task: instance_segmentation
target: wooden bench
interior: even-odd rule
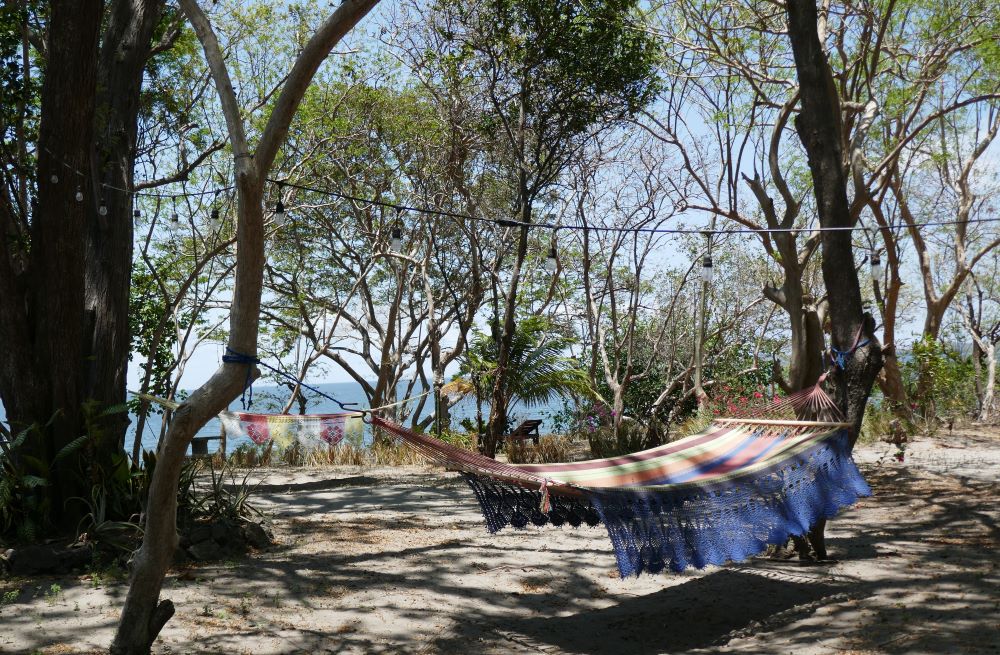
[[[498,448],[502,446],[506,440],[510,440],[522,442],[531,439],[535,445],[538,445],[539,439],[539,428],[543,420],[534,419],[530,419],[524,421],[513,430],[510,434],[502,436]]]
[[[197,436],[191,439],[191,457],[209,457],[208,446],[208,442],[212,440],[221,440],[221,436]]]

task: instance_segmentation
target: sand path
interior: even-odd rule
[[[829,528],[829,548],[837,563],[814,566],[763,559],[702,571],[619,580],[604,528],[533,529],[488,535],[471,493],[457,476],[427,469],[319,469],[270,471],[259,495],[260,505],[273,515],[280,545],[240,561],[189,567],[170,573],[163,593],[179,607],[153,651],[159,653],[529,653],[643,654],[690,652],[787,653],[1000,653],[1000,488],[1000,435],[980,430],[917,440],[904,464],[879,460],[891,450],[885,445],[859,447],[857,457],[877,494],[842,514]],[[82,576],[0,582],[0,652],[55,653],[100,652],[110,641],[126,585],[120,581]]]

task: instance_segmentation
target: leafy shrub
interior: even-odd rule
[[[634,422],[629,421],[621,424],[617,432],[610,426],[602,427],[588,434],[588,440],[592,456],[596,458],[614,457],[636,452],[646,448],[648,441],[648,432],[646,427]]]
[[[9,442],[0,438],[0,536],[13,532],[17,539],[28,542],[36,541],[42,533],[50,528],[51,498],[48,490],[56,474],[66,474],[64,465],[69,462],[70,457],[82,449],[88,437],[82,436],[63,447],[52,459],[47,461],[26,453],[29,438],[40,439],[42,430],[49,427],[59,414],[55,414],[44,429],[36,425],[23,430]]]
[[[913,408],[917,418],[927,422],[926,429],[931,432],[935,429],[937,416],[958,417],[968,415],[975,411],[976,403],[973,366],[970,359],[940,340],[925,337],[913,344],[910,356],[903,360],[902,373],[909,397],[915,400]]]

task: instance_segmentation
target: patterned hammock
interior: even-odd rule
[[[234,437],[245,436],[260,445],[272,440],[278,446],[287,447],[297,440],[305,445],[338,444],[346,438],[359,441],[363,433],[362,413],[323,414],[311,415],[288,415],[258,414],[242,412],[220,412],[219,418],[227,434]]]
[[[509,525],[520,529],[528,525],[605,525],[614,548],[621,577],[670,569],[674,571],[746,559],[765,550],[769,544],[784,544],[791,535],[804,535],[817,520],[829,517],[871,492],[851,458],[848,429],[828,396],[818,386],[772,404],[744,418],[717,418],[706,430],[676,442],[626,456],[563,464],[509,465],[414,432],[392,422],[374,416],[373,424],[395,434],[430,460],[461,472],[477,497],[490,532],[494,533]],[[824,420],[802,420],[806,416]]]

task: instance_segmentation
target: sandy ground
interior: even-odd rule
[[[887,462],[890,445],[863,446],[857,456],[876,494],[843,513],[828,529],[831,564],[804,566],[796,562],[761,559],[703,571],[619,580],[604,528],[527,529],[489,536],[470,491],[456,475],[416,468],[385,470],[341,468],[270,472],[260,492],[261,503],[274,519],[280,545],[242,560],[172,571],[162,593],[179,607],[154,649],[158,653],[587,653],[600,654],[711,653],[1000,653],[1000,498],[1000,435],[981,431],[958,431],[911,444],[906,463]],[[110,641],[125,589],[124,582],[89,576],[0,581],[0,652],[52,653],[100,652]]]

